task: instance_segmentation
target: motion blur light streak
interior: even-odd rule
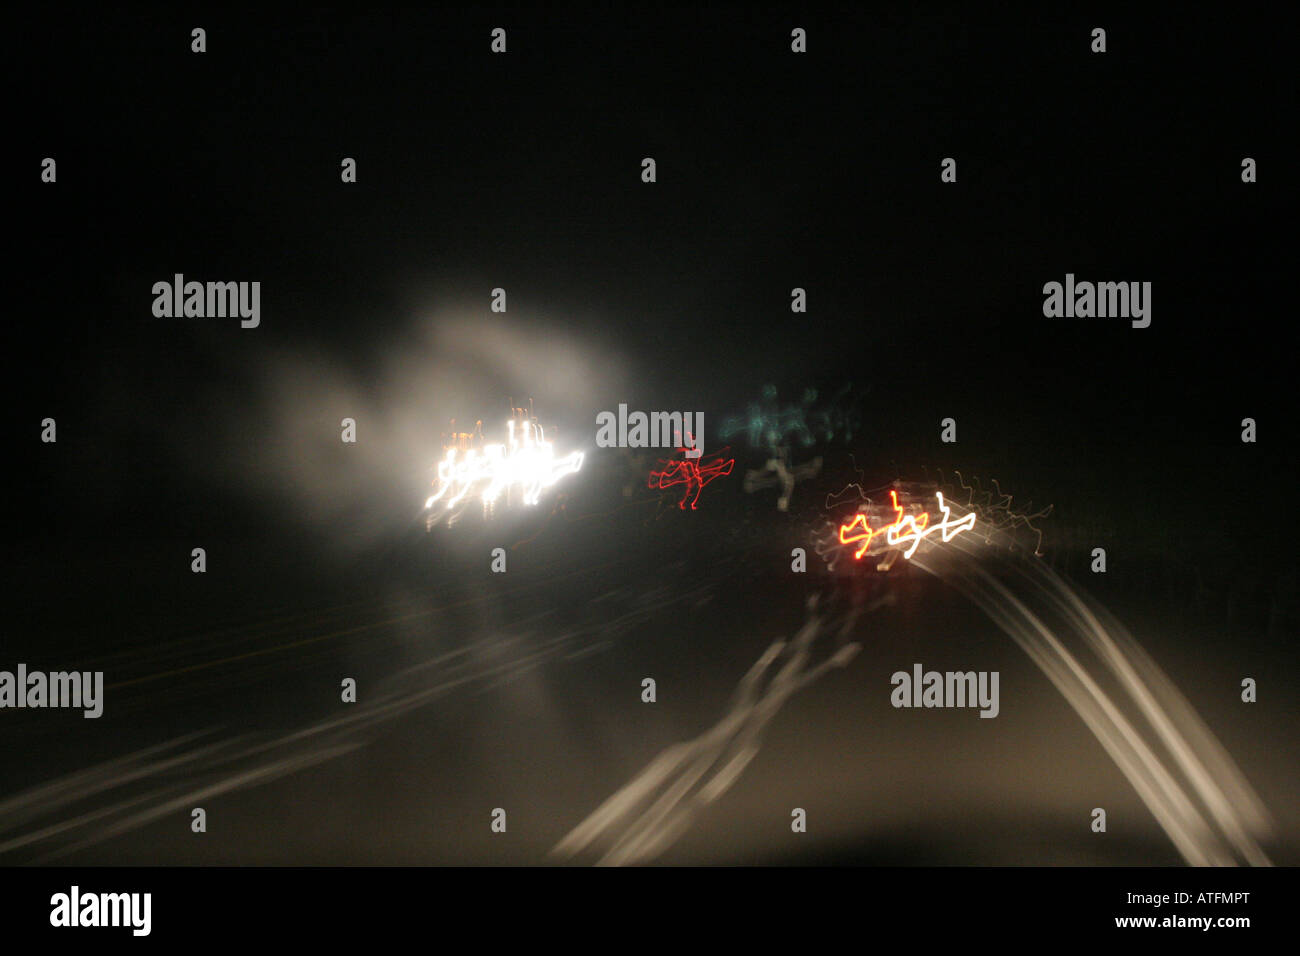
[[[666,466],[661,470],[651,470],[647,487],[663,490],[681,484],[686,486],[678,507],[684,510],[689,499],[691,510],[696,510],[699,497],[704,487],[716,478],[729,475],[734,467],[734,459],[722,459],[721,454],[726,452],[725,447],[720,454],[701,460],[685,458],[681,461],[660,461]],[[678,449],[684,453],[687,449]]]
[[[725,419],[720,433],[723,440],[744,433],[751,448],[764,450],[768,456],[762,468],[747,470],[742,488],[748,493],[775,486],[781,488],[776,510],[787,513],[795,484],[820,475],[823,463],[821,455],[797,465],[793,464],[795,446],[806,447],[840,438],[850,441],[859,422],[853,388],[851,383],[842,386],[829,402],[821,407],[813,407],[819,396],[815,388],[805,388],[800,404],[777,406],[777,391],[774,385],[764,385],[759,401],[750,403],[745,414]]]
[[[938,524],[930,525],[928,512],[923,512],[918,516],[905,513],[897,498],[897,489],[890,489],[891,504],[895,512],[895,519],[890,524],[874,529],[869,526],[869,517],[867,512],[858,512],[849,523],[840,525],[838,535],[841,544],[854,544],[861,541],[861,546],[854,553],[855,560],[860,560],[870,549],[873,541],[883,532],[887,543],[890,547],[897,547],[910,541],[910,545],[903,553],[904,558],[911,559],[923,539],[935,530],[942,530],[942,541],[946,543],[958,534],[974,527],[976,515],[973,510],[955,522],[951,522],[951,510],[944,500],[942,492],[936,492],[936,497],[944,518]],[[861,533],[845,537],[860,527]],[[885,570],[883,561],[878,569]],[[910,532],[903,532],[905,528],[910,528]]]
[[[1092,604],[1014,539],[1008,495],[996,505],[1007,519],[968,536],[982,511],[973,510],[954,521],[949,500],[935,492],[943,519],[930,525],[927,514],[908,514],[892,488],[893,523],[871,530],[864,512],[839,528],[842,536],[861,527],[864,533],[843,541],[866,549],[883,530],[888,545],[914,553],[921,540],[939,529],[944,547],[931,547],[911,562],[964,594],[1019,645],[1059,691],[1115,763],[1182,856],[1190,865],[1272,865],[1259,842],[1273,830],[1267,811],[1231,758],[1185,699],[1125,629],[1099,605]],[[756,755],[763,730],[789,695],[830,668],[847,665],[861,645],[851,641],[818,667],[807,667],[814,639],[827,628],[812,599],[808,622],[790,643],[774,642],[741,683],[727,716],[695,739],[670,746],[556,845],[555,854],[569,857],[602,843],[601,864],[644,864],[662,853],[688,829],[699,812],[729,789]],[[852,612],[837,627],[840,642],[848,641],[859,613]],[[759,689],[764,675],[778,659],[788,659],[764,691]],[[892,587],[865,610],[895,601]],[[1101,667],[1086,665],[1083,650],[1100,659]]]
[[[1040,560],[1005,547],[975,549],[972,541],[962,538],[948,549],[932,550],[912,563],[959,589],[1017,643],[1062,693],[1130,782],[1186,861],[1193,865],[1271,865],[1258,841],[1272,830],[1263,805],[1230,757],[1184,698],[1123,627],[1099,606],[1092,606]],[[1070,644],[1091,650],[1154,733],[1154,740],[1143,736],[1142,727],[1121,710],[1118,697],[1102,688],[1100,675],[1089,671]],[[1007,545],[1004,532],[995,532],[994,544]]]
[[[780,487],[781,491],[777,504],[778,511],[784,512],[788,511],[793,489],[798,482],[816,477],[821,471],[823,461],[820,455],[791,469],[789,462],[790,456],[789,447],[781,447],[765,463],[762,469],[747,470],[742,489],[747,493],[774,486]]]
[[[546,440],[541,426],[528,419],[507,421],[508,443],[487,445],[482,449],[450,447],[439,466],[435,492],[425,503],[426,511],[442,501],[444,514],[450,514],[468,495],[475,494],[482,502],[488,514],[504,492],[508,497],[513,488],[522,489],[522,503],[527,506],[536,505],[543,491],[564,477],[580,470],[584,457],[583,452],[573,452],[561,458],[555,456],[551,442]]]
[[[986,500],[979,506],[980,518],[986,528],[985,539],[987,543],[993,531],[1002,530],[1013,531],[1019,527],[1026,527],[1035,533],[1036,540],[1034,555],[1042,556],[1042,532],[1033,524],[1034,520],[1051,516],[1055,506],[1050,505],[1033,513],[1031,501],[1022,512],[1011,509],[1013,495],[1002,493],[997,479],[991,479],[994,491],[985,492],[977,476],[972,476],[972,485],[967,485],[960,472],[954,471],[961,488],[967,492],[966,508],[976,508],[974,499],[977,492],[973,485],[980,485],[979,492]],[[940,469],[940,483],[942,484],[942,473]],[[994,492],[999,500],[994,502]]]
[[[1258,841],[1272,831],[1271,819],[1243,775],[1195,711],[1135,640],[1104,608],[1088,601],[1033,553],[1019,546],[1012,532],[1021,525],[1033,531],[1041,547],[1041,533],[1030,521],[1051,512],[1050,507],[1030,516],[1011,511],[1011,498],[993,481],[998,500],[985,492],[987,507],[975,502],[975,488],[962,482],[973,510],[956,522],[968,531],[977,513],[981,518],[980,540],[944,534],[951,547],[931,549],[911,562],[959,590],[1014,640],[1058,689],[1119,767],[1186,861],[1193,865],[1271,865]],[[1106,668],[1101,674],[1086,668],[1078,650],[1089,650]],[[895,499],[896,521],[887,534],[893,544],[904,521]],[[1120,707],[1125,695],[1146,724],[1146,729]],[[948,526],[950,513],[941,491],[935,492],[945,516],[939,527]],[[1107,671],[1120,694],[1102,688]]]
[[[613,613],[556,633],[534,632],[546,614],[520,621],[505,634],[494,633],[451,648],[430,646],[421,657],[377,683],[364,699],[350,708],[277,731],[231,733],[216,726],[151,745],[46,782],[0,801],[0,861],[42,864],[57,861],[92,846],[139,829],[215,796],[251,789],[344,756],[370,744],[402,718],[431,707],[455,694],[514,680],[544,664],[594,651],[666,615],[697,604],[710,590],[708,585],[684,589],[628,587],[628,599]],[[494,597],[486,594],[425,609],[411,617],[441,619],[458,606],[489,604]],[[508,593],[521,597],[587,573],[579,570],[514,586]],[[611,591],[596,600],[621,597]]]
[[[745,675],[733,696],[730,709],[717,724],[691,741],[675,744],[665,749],[638,775],[609,798],[559,842],[552,852],[568,859],[600,842],[609,846],[597,863],[604,866],[646,863],[665,851],[687,830],[700,811],[729,791],[759,751],[764,730],[789,698],[831,670],[846,667],[862,649],[858,642],[843,643],[834,654],[814,665],[812,658],[818,636],[833,630],[841,641],[847,639],[861,611],[854,608],[835,618],[819,610],[816,596],[809,599],[807,621],[790,642],[775,640]],[[883,604],[894,603],[890,594],[864,609],[870,611]]]
[[[725,441],[744,432],[751,447],[766,449],[773,452],[779,447],[794,444],[807,447],[819,441],[828,442],[838,437],[851,442],[855,428],[861,427],[858,406],[861,399],[851,383],[845,383],[827,402],[817,405],[819,394],[816,388],[806,388],[798,404],[778,405],[776,386],[769,384],[764,386],[759,400],[749,404],[744,414],[725,419],[719,431]]]

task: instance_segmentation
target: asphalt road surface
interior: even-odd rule
[[[643,489],[577,506],[574,498],[427,533],[419,522],[345,562],[322,554],[296,535],[210,546],[208,573],[194,576],[166,541],[33,548],[11,561],[21,601],[10,655],[34,668],[104,670],[105,712],[95,721],[73,711],[9,711],[0,727],[0,861],[81,864],[520,864],[606,861],[628,818],[575,847],[563,842],[607,800],[675,746],[716,731],[745,752],[709,795],[681,801],[640,860],[665,863],[1178,864],[1180,857],[1149,811],[1077,715],[1025,655],[966,599],[905,562],[894,574],[831,575],[811,548],[806,573],[791,571],[791,547],[808,546],[823,488],[809,489],[788,516],[775,510],[775,493],[709,494],[694,513]],[[1274,817],[1273,862],[1296,862],[1300,815],[1286,796],[1300,764],[1285,705],[1271,687],[1248,712],[1236,684],[1264,655],[1273,684],[1296,681],[1276,639],[1277,613],[1209,580],[1191,589],[1185,567],[1171,565],[1096,594],[1140,640],[1219,737]],[[901,710],[890,705],[890,674],[913,667],[1000,672],[1001,713],[988,721],[971,709]],[[724,728],[743,681],[777,639],[807,638],[797,689],[763,698],[762,718],[742,735]],[[1060,524],[1048,558],[1076,577],[1084,565]],[[1107,833],[1090,831],[1094,807],[1107,809]],[[506,549],[506,572],[491,571],[493,548]],[[206,811],[206,833],[190,829],[195,807]],[[794,809],[806,811],[806,833],[791,830]],[[346,678],[356,680],[356,702],[341,700]],[[643,679],[655,680],[655,702],[643,702]],[[492,830],[494,810],[505,810],[505,833]],[[850,643],[857,653],[832,661]]]

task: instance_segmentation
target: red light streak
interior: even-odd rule
[[[723,459],[720,454],[706,459],[685,458],[681,461],[660,460],[667,467],[650,473],[648,487],[662,490],[681,484],[686,486],[678,508],[685,510],[689,499],[691,510],[696,510],[699,497],[704,487],[716,478],[731,474],[735,459]],[[689,449],[679,448],[684,455]]]

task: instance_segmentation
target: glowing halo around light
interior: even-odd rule
[[[973,510],[954,522],[951,518],[951,510],[944,500],[942,492],[935,492],[938,505],[943,514],[943,520],[931,525],[929,513],[908,514],[898,502],[897,491],[891,489],[890,496],[895,517],[892,523],[873,529],[869,526],[867,513],[858,512],[849,523],[839,525],[838,536],[840,544],[849,545],[861,543],[854,554],[854,559],[859,560],[870,551],[874,540],[883,534],[887,545],[892,548],[907,548],[902,552],[905,559],[910,559],[924,538],[935,531],[941,531],[943,541],[947,542],[960,533],[974,528],[976,516]]]
[[[537,504],[543,492],[563,478],[580,470],[584,457],[583,452],[574,452],[562,457],[556,457],[551,442],[545,440],[541,427],[530,422],[509,420],[507,443],[486,445],[481,449],[448,448],[444,458],[437,467],[436,491],[424,502],[427,511],[440,504],[444,514],[452,512],[467,499],[479,499],[487,512],[504,496],[509,500],[517,489],[522,493],[522,503],[527,506]]]

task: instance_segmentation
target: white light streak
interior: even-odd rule
[[[545,440],[542,428],[530,422],[509,420],[507,424],[507,443],[487,445],[481,449],[459,450],[451,447],[438,467],[435,493],[426,500],[425,509],[432,509],[441,502],[444,511],[452,511],[467,498],[478,497],[488,509],[504,496],[509,500],[515,490],[522,492],[522,503],[529,506],[537,504],[542,493],[564,477],[580,470],[584,457],[581,451],[556,458],[551,442]]]

